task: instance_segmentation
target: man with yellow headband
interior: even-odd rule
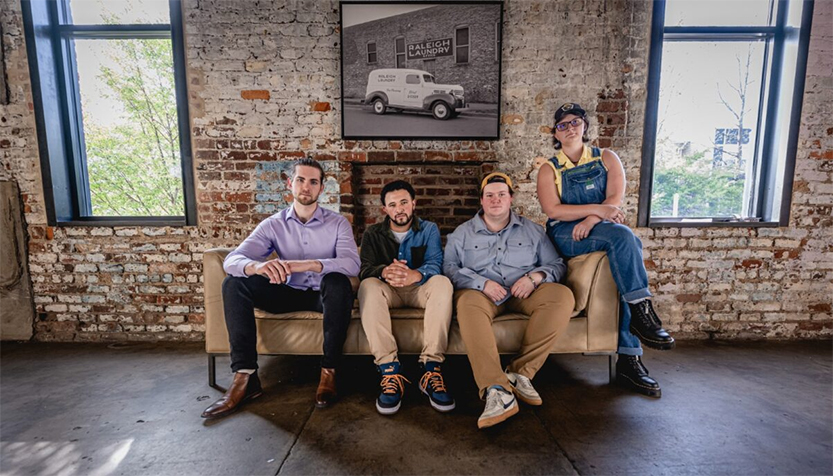
[[[530,382],[544,363],[559,335],[564,332],[574,307],[574,297],[568,288],[558,283],[566,274],[566,265],[545,234],[543,227],[512,212],[511,208],[514,192],[511,178],[501,172],[486,175],[481,184],[481,210],[473,218],[459,226],[448,238],[444,253],[444,274],[450,278],[456,290],[454,298],[460,329],[481,397],[486,399],[485,409],[478,421],[478,428],[484,428],[500,423],[518,412],[517,398],[530,405],[541,405],[543,401]],[[507,311],[523,313],[530,317],[518,355],[505,370],[501,368],[499,354],[492,328],[493,318]]]

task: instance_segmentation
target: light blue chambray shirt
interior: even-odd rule
[[[305,224],[297,218],[293,205],[291,205],[261,222],[247,239],[225,258],[223,265],[225,271],[232,276],[245,277],[244,267],[253,261],[262,262],[274,251],[283,260],[319,260],[323,268],[321,273],[310,272],[293,273],[286,284],[294,288],[319,290],[322,277],[329,272],[338,272],[350,276],[358,276],[360,262],[351,226],[347,219],[335,212],[319,207]]]
[[[510,211],[510,223],[503,229],[495,233],[488,229],[480,213],[461,225],[448,237],[445,249],[443,272],[452,282],[457,289],[474,289],[482,291],[487,280],[495,281],[508,291],[515,282],[527,273],[540,272],[544,274],[544,282],[559,282],[566,274],[566,265],[545,233],[543,227]],[[509,292],[506,297],[496,304],[500,305],[512,296]]]

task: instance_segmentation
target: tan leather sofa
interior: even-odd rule
[[[618,294],[609,267],[609,262],[603,251],[570,259],[565,283],[575,294],[575,308],[565,334],[557,340],[553,353],[609,354],[609,369],[611,381],[615,376],[614,369],[619,309]],[[257,350],[260,355],[321,355],[323,345],[322,314],[315,312],[294,312],[274,315],[257,309],[256,320],[258,329]],[[211,249],[204,253],[204,285],[206,320],[206,351],[209,356],[209,384],[216,389],[215,357],[230,352],[223,311],[222,283],[226,275],[222,266],[223,260],[232,249]],[[422,309],[393,309],[391,313],[393,330],[401,354],[419,354],[422,348]],[[509,355],[519,349],[527,321],[526,315],[513,313],[498,316],[493,324],[499,351]],[[348,331],[343,353],[350,355],[370,355],[370,349],[356,307]],[[447,355],[466,353],[457,322],[452,320]],[[358,287],[358,280],[354,278],[354,289]]]

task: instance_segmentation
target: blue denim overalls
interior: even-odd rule
[[[568,258],[603,250],[608,256],[613,277],[621,296],[618,353],[625,355],[642,355],[642,350],[639,340],[629,330],[631,315],[627,302],[640,300],[651,296],[648,287],[647,273],[644,267],[641,241],[627,226],[606,221],[599,222],[582,241],[573,241],[572,234],[573,228],[583,220],[569,221],[547,220],[547,233],[560,253]],[[557,158],[553,157],[550,162],[561,175],[561,203],[571,205],[602,204],[606,197],[607,172],[601,159],[601,151],[595,147],[591,149],[593,161],[571,168],[567,168],[561,165]]]

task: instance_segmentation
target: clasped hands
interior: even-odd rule
[[[617,206],[603,204],[598,206],[598,214],[589,215],[583,220],[574,226],[572,233],[572,238],[576,241],[580,241],[588,236],[595,225],[604,220],[619,224],[625,223],[625,213]]]
[[[536,272],[529,275],[524,275],[514,282],[508,292],[503,286],[492,280],[487,280],[485,284],[482,292],[494,302],[498,302],[504,299],[510,292],[512,296],[522,299],[529,297],[536,288],[536,286],[531,278],[535,279],[537,275],[536,283],[545,279],[541,273]]]
[[[308,261],[272,259],[268,261],[251,263],[247,265],[244,271],[247,276],[256,274],[268,278],[271,284],[285,284],[289,279],[291,274],[296,272],[315,271],[320,272],[320,263],[314,260]]]
[[[392,263],[384,268],[381,273],[381,277],[389,284],[394,287],[403,287],[415,284],[422,280],[423,276],[422,273],[407,266],[407,261],[395,259]]]

